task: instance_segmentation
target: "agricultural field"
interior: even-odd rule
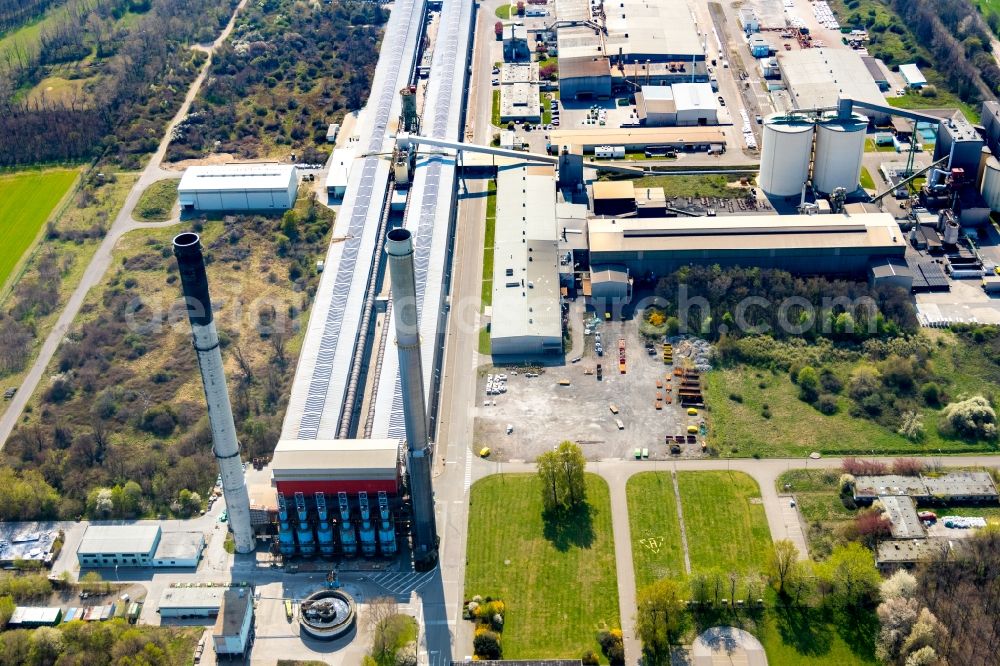
[[[48,169],[50,170],[16,172],[9,175],[0,175],[0,291],[4,288],[13,271],[39,235],[40,231],[55,209],[79,177],[79,171],[74,169]]]
[[[630,531],[632,542],[633,563],[637,589],[641,589],[663,577],[680,578],[685,576],[683,552],[674,487],[670,472],[642,472],[629,478],[627,485]]]
[[[724,571],[759,572],[763,570],[771,547],[771,537],[757,483],[747,474],[740,472],[678,472],[678,479],[692,570],[717,568]]]
[[[507,609],[502,637],[503,659],[577,658],[588,649],[601,653],[595,637],[597,631],[619,626],[618,594],[608,486],[601,478],[589,473],[586,479],[588,503],[586,510],[557,523],[544,520],[540,485],[536,475],[492,475],[475,483],[471,490],[465,595],[468,600],[477,594],[503,600]]]

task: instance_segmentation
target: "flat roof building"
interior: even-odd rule
[[[878,475],[872,476],[860,475],[855,478],[853,497],[855,501],[870,502],[881,497],[890,496],[899,496],[922,497],[926,495],[926,488],[920,477],[914,476],[890,475]]]
[[[212,638],[216,654],[230,656],[237,655],[244,656],[248,648],[253,635],[254,623],[254,611],[252,594],[250,588],[240,587],[228,589],[223,596],[216,623],[213,629]]]
[[[778,268],[801,274],[865,274],[872,259],[905,254],[905,242],[893,217],[887,214],[869,214],[849,217],[838,215],[772,215],[653,219],[645,218],[623,218],[593,219],[589,222],[590,258],[592,263],[625,264],[632,275],[650,273],[664,275],[691,263]]]
[[[169,587],[163,591],[157,610],[161,618],[209,617],[218,614],[223,602],[224,597],[229,588],[220,586],[206,587]]]
[[[610,97],[612,90],[612,77],[609,59],[601,54],[576,57],[559,57],[559,85],[560,97],[565,100],[606,98]]]
[[[705,60],[705,53],[698,25],[694,15],[686,0],[619,0],[604,5],[607,31],[607,55],[625,63]]]
[[[849,97],[855,100],[884,105],[886,101],[860,55],[852,50],[829,48],[810,48],[778,53],[777,58],[779,68],[793,105],[797,109],[805,109],[825,107],[836,107],[840,97]],[[888,122],[888,116],[865,108],[865,114],[879,125]]]
[[[878,498],[885,510],[885,514],[889,521],[892,536],[897,539],[909,539],[922,538],[926,536],[923,524],[918,515],[913,500],[908,496],[882,496]]]
[[[619,181],[595,181],[592,186],[592,193],[594,215],[621,215],[635,211],[636,203],[634,185],[631,180],[621,180]]]
[[[492,303],[493,315],[490,326],[491,354],[505,356],[509,355],[524,356],[562,352],[562,330],[560,296],[558,234],[556,224],[556,189],[554,169],[550,166],[520,166],[499,170],[497,178],[496,234],[494,244]]]
[[[382,491],[396,495],[399,485],[399,442],[395,439],[348,439],[314,440],[283,439],[278,442],[270,464],[272,483],[280,494],[290,497],[299,492],[311,495],[320,491],[334,496],[337,492],[355,493],[363,490],[372,494]]]
[[[342,198],[346,192],[349,177],[357,152],[351,148],[340,148],[334,150],[331,159],[326,182],[327,193],[330,198],[338,200]]]
[[[927,538],[923,539],[890,540],[880,543],[876,551],[876,566],[885,574],[901,569],[910,569],[922,562],[929,561],[952,551],[956,545],[953,541],[942,538]]]
[[[679,83],[668,86],[643,86],[640,92],[636,93],[636,105],[640,123],[650,127],[677,126],[718,125],[718,101],[709,83]]]
[[[934,151],[934,161],[946,156],[950,156],[947,168],[964,168],[967,178],[977,173],[985,141],[961,111],[955,111],[951,117],[943,119],[939,126]]]
[[[551,144],[555,146],[572,145],[580,146],[585,153],[592,153],[597,146],[620,146],[625,148],[626,152],[641,152],[650,147],[662,147],[680,151],[706,151],[714,147],[724,149],[726,141],[724,133],[719,128],[698,127],[676,128],[621,128],[599,127],[587,129],[568,129],[554,130],[550,132]]]
[[[232,164],[216,166],[193,166],[186,169],[178,187],[178,195],[182,212],[211,211],[252,211],[285,210],[293,207],[297,196],[298,176],[295,166],[279,164]]]
[[[62,617],[62,610],[58,607],[36,607],[16,606],[10,618],[7,623],[8,626],[16,628],[30,628],[44,626],[53,626],[59,623]]]
[[[872,56],[861,56],[862,60],[880,91],[887,91],[890,86],[884,65],[879,60]]]
[[[899,65],[899,71],[903,78],[908,88],[921,88],[927,84],[927,80],[921,72],[918,66],[914,63]]]
[[[541,118],[540,95],[540,88],[537,63],[528,63],[518,64],[506,63],[501,67],[500,82],[500,118],[502,122],[517,121],[539,122]]]
[[[922,476],[921,478],[926,488],[926,492],[930,499],[946,501],[979,502],[998,502],[998,491],[989,472],[955,472],[937,476]]]
[[[197,567],[205,544],[204,534],[197,532],[163,532],[158,525],[131,524],[113,525],[92,525],[87,527],[77,552],[78,561],[82,568],[131,567]]]
[[[530,59],[530,51],[528,43],[528,34],[525,26],[516,24],[506,24],[503,28],[503,35],[502,33],[504,61],[509,62],[515,62]]]
[[[52,547],[58,533],[54,525],[35,522],[0,522],[0,565],[12,565],[15,560],[21,560],[48,563],[52,562]]]

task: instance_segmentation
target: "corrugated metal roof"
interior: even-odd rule
[[[297,172],[294,166],[278,164],[233,164],[217,166],[191,166],[186,169],[178,187],[178,192],[201,192],[257,190],[287,190],[293,179],[297,178]]]
[[[397,465],[399,444],[397,439],[326,439],[322,440],[280,440],[276,447],[270,465],[274,481],[299,480],[317,478],[345,478],[344,474],[362,473],[365,478],[395,477]]]
[[[628,180],[620,181],[597,181],[593,183],[593,197],[595,200],[604,199],[634,199],[635,197],[633,181]]]

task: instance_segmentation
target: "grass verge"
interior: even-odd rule
[[[506,4],[500,6],[496,8],[495,13],[498,18],[505,20],[509,20],[511,17],[511,8],[510,4]]]
[[[860,174],[860,183],[861,187],[870,190],[874,190],[876,186],[871,174],[866,167],[862,167]]]
[[[650,176],[637,179],[634,183],[636,187],[663,187],[666,197],[700,197],[741,198],[746,195],[746,188],[730,186],[730,181],[727,176],[719,175],[706,175],[702,176],[688,175],[673,175],[669,176]]]
[[[163,221],[170,219],[173,208],[178,196],[179,179],[167,179],[152,183],[141,195],[135,209],[135,219],[148,222]]]
[[[594,636],[599,629],[619,626],[618,596],[608,486],[601,478],[589,473],[586,478],[588,502],[585,510],[559,522],[543,519],[541,491],[536,475],[503,475],[485,477],[472,487],[465,589],[467,599],[478,594],[504,600],[507,610],[502,642],[504,659],[577,658],[588,648],[601,653]]]
[[[500,92],[497,88],[492,91],[492,107],[491,124],[497,127],[501,127],[500,108]]]
[[[641,589],[664,577],[681,578],[685,575],[681,535],[673,483],[669,472],[643,472],[630,477],[626,487],[634,569],[637,589]]]
[[[496,216],[496,184],[491,181],[488,187],[484,241],[482,276],[481,298],[482,308],[492,305],[492,287],[494,260],[494,251]]]
[[[768,553],[771,548],[771,537],[757,483],[747,474],[740,472],[707,471],[677,473],[692,569],[718,568],[724,571],[757,572],[764,570]]]

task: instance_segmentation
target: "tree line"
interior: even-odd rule
[[[187,516],[195,512],[214,484],[217,469],[211,454],[211,436],[202,399],[184,389],[199,376],[188,336],[171,334],[171,322],[187,322],[181,305],[171,300],[169,309],[155,314],[149,304],[151,284],[167,282],[163,294],[180,296],[176,267],[167,241],[157,240],[125,258],[120,270],[111,276],[99,298],[86,306],[94,315],[74,327],[61,345],[50,372],[51,380],[41,389],[29,419],[14,430],[2,454],[9,479],[29,479],[46,492],[37,497],[29,494],[4,502],[6,487],[0,487],[0,516],[64,517],[131,518],[160,513]],[[270,454],[278,438],[295,362],[287,348],[318,281],[311,263],[323,249],[332,224],[332,212],[312,202],[282,219],[260,216],[228,217],[221,234],[204,237],[210,274],[216,265],[235,269],[250,258],[250,248],[267,248],[268,282],[288,285],[285,310],[273,305],[260,306],[251,325],[229,325],[220,314],[219,323],[224,357],[230,362],[229,386],[241,444],[246,458]]]
[[[36,666],[48,666],[52,664],[86,664],[94,666],[169,666],[189,662],[200,632],[188,627],[164,627],[149,625],[131,625],[120,619],[103,622],[89,622],[75,621],[54,627],[41,627],[33,630],[17,629],[0,633],[0,663]]]
[[[0,0],[0,36],[19,27],[31,20],[42,15],[45,11],[51,7],[57,6],[66,0]]]
[[[42,31],[36,50],[19,44],[5,52],[5,62],[0,63],[0,167],[42,162],[86,160],[102,156],[129,169],[138,166],[141,156],[156,149],[166,123],[177,110],[205,55],[187,48],[191,43],[211,40],[224,25],[236,0],[156,0],[151,3],[132,0],[70,0],[66,18]],[[20,94],[48,76],[53,66],[78,62],[93,55],[93,61],[84,67],[78,65],[79,77],[89,80],[87,93],[80,98],[54,100]],[[143,12],[139,19],[124,27],[117,21],[126,11]]]

